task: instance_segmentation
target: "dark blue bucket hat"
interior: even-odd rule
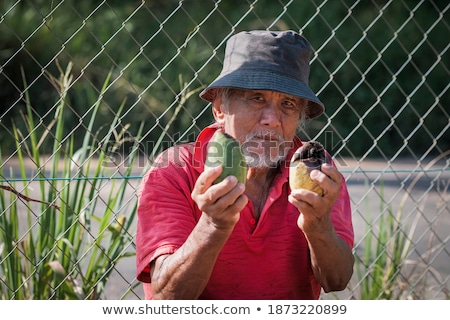
[[[244,89],[277,91],[309,100],[309,107],[308,118],[316,118],[324,112],[324,106],[308,85],[309,81],[311,45],[305,38],[293,31],[273,31],[257,30],[247,32],[241,32],[233,36],[227,41],[222,72],[209,86],[200,93],[200,97],[207,101],[212,102],[215,95],[215,88],[224,87],[230,87]]]

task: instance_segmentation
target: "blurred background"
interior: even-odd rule
[[[450,179],[449,4],[447,0],[334,0],[222,0],[81,1],[67,0],[2,0],[0,6],[0,293],[1,299],[143,299],[142,290],[135,278],[134,247],[137,197],[140,179],[158,153],[173,145],[194,140],[202,128],[213,121],[209,106],[197,94],[220,73],[226,40],[239,31],[257,29],[294,30],[304,35],[312,44],[310,85],[326,106],[325,115],[311,121],[298,135],[304,140],[316,139],[324,144],[347,180],[352,200],[355,230],[355,273],[347,289],[342,292],[322,295],[322,299],[446,299],[450,297],[449,190]]]

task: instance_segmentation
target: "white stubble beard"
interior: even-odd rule
[[[292,143],[287,141],[280,135],[269,131],[250,132],[245,138],[243,144],[243,152],[247,162],[247,165],[251,168],[273,168],[277,167],[279,162],[285,159]],[[262,153],[252,151],[252,148],[264,149]],[[272,156],[273,149],[276,149],[276,155]],[[264,140],[265,136],[270,136],[270,140]]]

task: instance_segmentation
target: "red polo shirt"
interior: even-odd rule
[[[289,170],[289,161],[280,164],[280,169],[274,180],[258,223],[254,218],[251,200],[240,214],[240,219],[220,253],[209,281],[199,299],[264,299],[268,300],[285,299],[319,299],[321,288],[313,274],[311,266],[308,245],[303,232],[297,227],[298,210],[287,201],[290,190],[288,182]],[[201,216],[201,212],[197,207],[190,195],[196,180],[202,171],[206,155],[206,145],[218,127],[213,125],[202,131],[196,142],[172,147],[165,151],[160,155],[142,181],[138,211],[138,222],[136,240],[137,279],[145,283],[150,283],[150,262],[161,255],[173,253],[184,243]],[[331,218],[338,235],[352,247],[354,238],[349,197],[346,185],[344,180],[339,197],[332,210]],[[300,139],[296,138],[287,160],[301,144]],[[144,284],[147,300],[152,298],[150,284]]]

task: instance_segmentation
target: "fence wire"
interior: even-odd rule
[[[312,121],[299,134],[303,140],[315,139],[324,142],[346,179],[351,197],[355,230],[355,265],[353,278],[344,292],[322,294],[322,299],[446,299],[450,298],[449,187],[450,183],[449,50],[449,1],[327,0],[167,1],[87,1],[61,0],[47,1],[5,0],[0,5],[0,288],[1,299],[143,299],[142,289],[135,277],[134,259],[137,197],[140,179],[159,152],[175,144],[193,140],[202,128],[213,121],[209,106],[197,96],[199,91],[217,76],[221,68],[225,42],[235,32],[251,29],[294,30],[306,35],[313,47],[310,84],[327,107],[324,115]]]

